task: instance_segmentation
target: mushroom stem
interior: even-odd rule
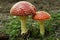
[[[39,21],[40,26],[39,24],[40,28],[40,33],[43,37],[45,31],[44,26],[44,21]]]
[[[21,26],[21,35],[27,33],[28,29],[27,28],[26,19],[27,21],[27,16],[22,16],[21,18],[20,16]]]

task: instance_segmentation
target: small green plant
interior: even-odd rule
[[[9,23],[6,24],[6,26],[5,33],[8,34],[9,34],[10,40],[16,40],[16,38],[18,35],[20,31],[20,24],[18,19],[16,18],[13,17],[15,16],[10,16],[9,19],[10,20]]]

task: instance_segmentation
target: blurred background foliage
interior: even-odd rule
[[[43,11],[46,11],[49,12],[51,14],[51,19],[50,20],[45,21],[45,31],[47,31],[45,32],[44,40],[56,40],[57,36],[56,35],[58,32],[56,32],[57,30],[60,29],[59,25],[60,26],[60,0],[25,0],[25,1],[28,1],[30,2],[37,7],[37,10],[43,10]],[[18,17],[15,16],[12,16],[10,15],[10,12],[9,12],[12,5],[15,4],[17,2],[22,0],[0,0],[0,13],[1,15],[0,15],[0,26],[3,25],[3,29],[2,30],[0,30],[0,32],[3,32],[9,35],[9,40],[18,40],[20,38],[20,40],[22,40],[22,38],[20,37],[21,35],[20,35],[21,30],[20,30],[20,26],[21,24],[20,24],[20,20],[18,19]],[[32,16],[29,16],[29,18],[27,19],[28,21],[27,21],[27,25],[29,29],[31,31],[31,35],[30,35],[29,40],[40,40],[41,39],[41,36],[39,36],[40,34],[39,34],[39,25],[36,20],[34,20],[31,18]],[[1,29],[1,26],[0,29]],[[23,0],[22,1],[23,1]],[[60,31],[59,31],[60,32]],[[60,37],[59,38],[60,38]]]
[[[54,12],[48,12],[51,13],[51,19],[50,19],[46,21],[45,22],[45,30],[46,32],[45,33],[44,40],[56,40],[56,26],[59,27],[60,23],[60,13],[58,12],[54,14],[52,13]],[[21,25],[19,20],[18,17],[14,16],[9,16],[9,21],[7,25],[6,23],[6,29],[3,31],[7,34],[9,34],[10,38],[10,40],[17,40],[19,38],[20,32],[20,25]],[[27,25],[30,31],[31,31],[31,36],[30,34],[29,40],[32,39],[30,40],[34,40],[34,38],[37,40],[41,39],[41,36],[38,35],[40,35],[39,32],[39,25],[35,19],[34,21],[31,17],[33,16],[29,16],[29,18],[27,20]]]

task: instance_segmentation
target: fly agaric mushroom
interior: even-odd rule
[[[10,11],[11,14],[15,16],[19,16],[20,17],[21,25],[21,34],[25,34],[27,31],[28,33],[28,31],[27,27],[26,22],[28,15],[35,15],[36,14],[36,10],[35,6],[30,3],[26,1],[22,1],[18,2],[14,5],[12,7]]]
[[[34,20],[38,20],[40,27],[40,34],[43,35],[44,35],[44,31],[45,33],[44,28],[44,21],[50,18],[50,14],[44,11],[38,11],[37,13],[36,11],[36,14],[33,18]]]

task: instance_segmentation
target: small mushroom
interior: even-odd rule
[[[44,11],[39,11],[35,13],[37,14],[33,17],[34,20],[38,20],[38,21],[40,28],[40,34],[43,36],[45,32],[44,25],[44,21],[50,19],[50,14]]]
[[[36,14],[36,10],[35,6],[30,3],[26,1],[22,1],[18,2],[12,6],[11,11],[10,9],[10,14],[11,14],[15,16],[19,16],[21,23],[21,34],[24,34],[28,32],[28,29],[26,24],[28,15],[35,15]]]

